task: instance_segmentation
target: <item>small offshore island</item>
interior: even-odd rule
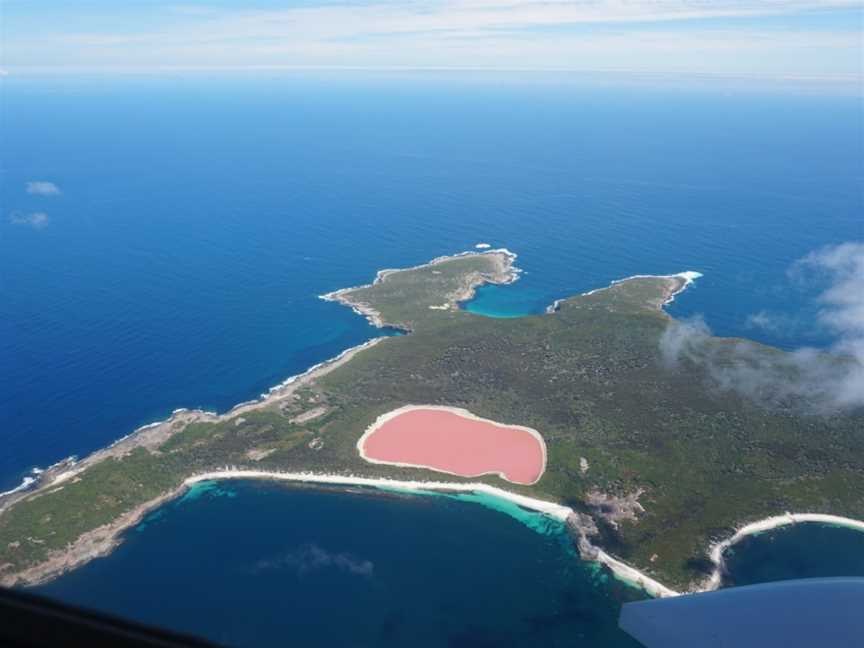
[[[707,366],[693,360],[667,365],[659,342],[675,321],[662,309],[699,275],[636,276],[556,303],[543,315],[493,320],[459,308],[483,283],[506,284],[518,279],[514,254],[502,249],[447,256],[414,268],[380,271],[373,284],[333,292],[321,297],[347,305],[379,327],[396,328],[410,334],[376,338],[279,385],[257,401],[241,404],[224,414],[179,409],[166,421],[149,425],[80,461],[66,460],[42,472],[34,488],[13,493],[0,500],[0,583],[7,586],[42,583],[111,551],[146,514],[198,483],[211,479],[256,478],[407,490],[479,491],[564,520],[583,558],[603,562],[618,576],[658,596],[719,586],[724,549],[744,536],[791,522],[816,521],[863,529],[864,412],[809,413],[789,403],[760,404],[743,394],[711,385]],[[734,364],[736,339],[707,338],[712,358]],[[782,358],[784,351],[754,345],[766,359]],[[442,432],[441,424],[448,416],[460,434]]]

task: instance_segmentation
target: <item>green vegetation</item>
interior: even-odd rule
[[[305,470],[417,479],[436,478],[435,473],[367,464],[358,457],[355,442],[376,416],[404,404],[440,404],[466,408],[480,416],[535,428],[546,438],[549,455],[547,472],[535,487],[515,487],[491,476],[483,481],[537,497],[554,499],[589,513],[585,495],[593,490],[621,496],[639,491],[644,511],[636,522],[622,521],[617,529],[601,519],[602,543],[608,550],[671,586],[684,586],[701,575],[709,541],[729,534],[735,524],[789,510],[832,513],[864,519],[864,500],[860,486],[864,469],[864,415],[811,416],[787,407],[764,408],[739,395],[711,388],[702,366],[689,362],[670,370],[660,361],[659,340],[671,321],[658,307],[677,284],[670,278],[635,278],[596,293],[564,301],[556,313],[515,319],[489,319],[458,310],[433,310],[428,305],[444,304],[465,287],[487,278],[503,282],[507,269],[502,257],[482,254],[388,275],[378,284],[343,293],[340,298],[377,309],[386,323],[412,328],[412,335],[388,338],[328,374],[311,381],[285,399],[217,423],[192,423],[175,434],[154,453],[141,448],[122,458],[102,462],[57,489],[40,490],[0,515],[0,575],[19,572],[75,540],[80,534],[175,488],[189,475],[227,465],[268,470]],[[291,421],[314,407],[324,407],[324,413],[300,424]],[[722,349],[734,341],[711,338],[706,342]],[[583,472],[581,457],[591,466]]]
[[[443,262],[434,262],[421,268],[399,271],[383,271],[384,278],[371,285],[339,292],[340,297],[349,297],[352,304],[372,307],[388,325],[407,330],[414,330],[417,326],[453,320],[452,312],[443,306],[452,305],[468,297],[472,287],[484,283],[504,283],[512,279],[509,270],[509,257],[501,253],[488,253],[449,257]]]

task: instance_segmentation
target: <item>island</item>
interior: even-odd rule
[[[321,298],[349,306],[379,328],[405,333],[378,337],[275,387],[256,401],[242,403],[224,414],[178,409],[166,420],[146,426],[81,460],[68,459],[44,471],[33,486],[0,499],[0,583],[12,587],[43,582],[111,551],[145,515],[204,479],[259,478],[323,484],[489,493],[564,521],[583,558],[601,562],[618,576],[661,596],[718,586],[723,550],[745,534],[807,519],[864,528],[864,412],[810,410],[795,399],[759,399],[711,381],[712,366],[690,355],[670,364],[663,343],[679,325],[663,308],[690,285],[698,273],[632,277],[554,303],[544,314],[508,319],[483,317],[460,307],[483,284],[508,284],[519,277],[513,252],[485,249],[437,259],[413,268],[380,271],[372,284],[331,292]],[[743,362],[735,351],[741,340],[708,337],[699,341],[714,364]],[[750,350],[782,365],[784,351],[749,343]]]

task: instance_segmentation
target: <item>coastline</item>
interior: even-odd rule
[[[819,523],[842,527],[864,532],[864,521],[829,514],[809,513],[795,513],[788,512],[784,514],[761,519],[747,524],[739,528],[733,535],[726,539],[712,544],[709,548],[709,557],[714,566],[714,570],[697,591],[712,591],[718,589],[721,583],[725,567],[724,554],[726,550],[746,537],[786,526],[802,523]]]
[[[532,482],[520,485],[534,485],[541,479],[546,470],[547,464],[547,451],[545,441],[540,433],[532,428],[513,424],[506,424],[480,417],[463,408],[437,405],[406,405],[380,415],[365,431],[356,444],[360,457],[369,463],[411,468],[418,468],[469,479],[490,475],[494,475],[510,483],[518,483],[510,481],[502,472],[492,471],[469,475],[463,475],[421,464],[385,461],[375,459],[368,457],[365,451],[365,442],[376,431],[387,422],[404,413],[416,410],[432,410],[449,412],[467,419],[487,423],[497,427],[517,429],[525,432],[532,436],[538,443],[541,449],[542,459],[542,465],[540,473],[537,478]]]
[[[688,270],[671,275],[648,275],[644,274],[634,275],[620,279],[614,280],[609,284],[612,286],[634,279],[653,278],[661,278],[679,280],[683,282],[678,288],[673,290],[662,304],[662,306],[666,306],[674,301],[675,296],[681,293],[697,279],[705,276],[697,271]],[[591,291],[585,294],[591,294],[597,291]]]
[[[84,534],[72,544],[48,557],[45,561],[12,576],[0,577],[0,586],[30,586],[42,584],[100,557],[108,556],[122,541],[121,535],[139,523],[147,514],[182,495],[192,486],[203,481],[218,481],[234,479],[255,479],[341,486],[362,486],[386,490],[402,490],[421,494],[425,491],[460,492],[478,492],[508,500],[524,508],[542,513],[563,522],[573,513],[572,509],[559,504],[510,492],[504,489],[477,482],[455,482],[406,480],[308,472],[282,472],[244,469],[228,467],[221,470],[208,471],[188,477],[177,487],[123,514],[113,521]]]
[[[348,486],[365,486],[384,489],[399,489],[420,493],[424,491],[477,492],[498,497],[565,522],[574,520],[580,515],[567,506],[522,495],[479,482],[407,481],[339,474],[299,472],[273,472],[235,468],[227,468],[187,477],[178,487],[136,507],[108,523],[86,533],[62,550],[58,550],[41,563],[2,580],[3,584],[37,584],[47,581],[98,557],[108,555],[122,540],[121,533],[140,522],[147,513],[180,495],[193,484],[207,480],[238,479],[263,479]],[[138,447],[156,448],[192,421],[218,422],[273,403],[290,396],[300,387],[348,362],[359,352],[382,342],[387,337],[377,337],[349,349],[277,384],[255,400],[239,403],[223,414],[200,410],[176,409],[167,419],[145,425],[79,461],[69,457],[45,469],[33,469],[32,481],[0,496],[0,514],[16,502],[66,481],[101,460],[124,455]],[[722,583],[723,551],[748,535],[799,522],[817,522],[847,526],[864,532],[864,521],[817,513],[786,514],[746,524],[725,540],[709,545],[709,554],[715,570],[694,592],[715,589]],[[656,597],[673,596],[680,594],[643,572],[593,546],[581,532],[581,558],[605,564],[615,577]],[[485,283],[512,283],[518,279],[520,270],[512,265],[517,255],[504,248],[480,252],[471,251],[438,258],[407,270],[426,267],[465,255],[494,254],[504,255],[499,277],[478,276],[466,283],[447,305],[452,307],[473,296],[476,287]],[[582,295],[590,295],[631,279],[661,278],[670,280],[668,292],[658,307],[660,311],[702,274],[692,271],[671,275],[636,275],[613,281],[609,286],[592,290]],[[379,283],[398,269],[379,270],[373,284],[321,294],[320,299],[344,303],[379,327],[388,326],[374,310],[345,298],[345,293]],[[371,463],[391,464],[368,459],[362,451],[362,442],[384,416],[392,416],[404,409],[434,407],[449,410],[498,425],[496,421],[481,418],[461,408],[407,405],[380,416],[356,443],[360,456]],[[538,431],[522,426],[506,426],[523,428],[539,438],[543,452],[544,473],[546,468],[546,445]],[[553,303],[545,312],[554,313],[563,299]]]
[[[162,443],[171,435],[168,429],[178,423],[205,422],[219,422],[226,418],[268,405],[292,394],[296,386],[330,371],[350,360],[353,355],[386,339],[383,335],[344,350],[335,356],[312,366],[300,373],[290,376],[261,394],[259,398],[238,403],[222,414],[200,409],[179,408],[172,411],[171,415],[164,419],[145,424],[81,459],[74,455],[64,458],[45,468],[33,467],[20,484],[0,494],[0,514],[16,502],[40,489],[56,485],[76,475],[93,463],[112,456],[123,456],[137,447],[151,447]],[[353,312],[364,317],[376,328],[401,328],[383,321],[376,310],[361,303],[354,303],[344,297],[346,293],[378,284],[395,272],[415,270],[438,265],[454,258],[470,256],[503,256],[505,260],[500,271],[502,277],[482,278],[465,286],[446,307],[451,308],[473,297],[477,287],[486,283],[507,284],[515,282],[522,271],[513,264],[519,255],[505,248],[482,248],[481,251],[470,250],[434,258],[428,262],[405,268],[391,268],[379,270],[371,283],[342,289],[319,295],[319,299],[340,303],[351,308]],[[293,388],[295,381],[302,381]]]
[[[564,505],[511,492],[505,489],[478,482],[456,482],[394,479],[307,472],[279,472],[230,468],[222,470],[205,472],[186,478],[179,487],[126,513],[112,523],[89,532],[64,551],[44,562],[18,575],[16,581],[2,583],[8,585],[37,585],[51,580],[96,558],[107,556],[122,542],[121,535],[141,521],[148,513],[181,496],[192,486],[203,481],[219,481],[235,479],[254,479],[352,487],[359,486],[385,490],[399,490],[421,495],[427,492],[481,493],[509,501],[523,508],[541,513],[566,524],[575,514],[574,510]],[[614,576],[623,582],[643,590],[652,597],[676,596],[680,594],[637,569],[613,557],[601,549],[591,546],[591,555],[581,555],[580,559],[597,562],[608,567]]]
[[[357,353],[383,342],[389,336],[380,336],[344,350],[332,358],[313,365],[301,373],[290,376],[261,394],[258,399],[238,403],[222,414],[198,409],[177,408],[165,419],[145,424],[81,459],[75,456],[66,457],[45,468],[34,467],[19,486],[0,494],[0,515],[20,501],[50,491],[99,462],[114,457],[122,457],[140,447],[153,450],[192,422],[220,422],[249,411],[265,407],[292,396],[297,389],[349,362]],[[10,586],[21,584],[35,585],[54,578],[95,558],[110,554],[119,543],[119,535],[149,512],[183,492],[186,486],[181,486],[123,514],[112,522],[84,534],[74,542],[43,561],[11,577],[7,575],[0,577],[0,584]],[[518,255],[504,248],[465,252],[437,257],[426,263],[405,270],[416,269],[439,264],[458,257],[485,255],[503,256],[498,276],[480,276],[462,288],[452,305],[472,297],[476,288],[485,283],[511,283],[517,280],[521,271],[512,264]],[[330,297],[356,289],[349,288],[322,295],[321,299],[342,302],[360,314],[366,315],[348,301]],[[386,269],[378,272],[372,285],[384,280],[386,276],[403,269]],[[389,326],[383,322],[379,325],[367,317],[378,328]]]
[[[166,419],[144,425],[80,460],[74,457],[67,457],[44,469],[32,469],[36,477],[27,477],[19,487],[0,495],[0,514],[17,502],[43,489],[54,487],[74,477],[92,465],[111,457],[121,457],[140,447],[152,449],[167,441],[173,433],[193,422],[220,422],[240,414],[265,407],[289,397],[300,387],[317,378],[327,374],[351,360],[357,353],[374,346],[387,339],[387,337],[376,337],[356,346],[344,350],[332,358],[312,366],[303,372],[289,377],[269,389],[256,400],[239,403],[223,414],[203,410],[177,409]]]
[[[552,314],[558,311],[562,303],[570,299],[577,297],[589,296],[608,289],[618,284],[635,279],[660,279],[677,280],[681,282],[677,288],[673,288],[665,299],[659,306],[661,309],[674,301],[674,298],[688,288],[695,280],[704,276],[701,272],[689,270],[670,275],[656,275],[642,274],[634,275],[619,279],[613,280],[606,286],[593,289],[577,295],[569,297],[557,299],[545,309],[545,314]]]
[[[96,558],[107,556],[122,542],[121,535],[141,521],[150,512],[182,495],[192,486],[204,481],[219,481],[237,479],[254,479],[352,487],[359,486],[385,490],[400,490],[421,495],[429,491],[442,492],[481,493],[512,502],[523,508],[535,511],[565,523],[572,521],[578,514],[570,507],[554,502],[526,496],[480,482],[456,482],[394,479],[311,472],[278,472],[227,467],[221,470],[203,472],[186,478],[180,486],[127,512],[111,523],[88,532],[56,556],[17,575],[14,581],[3,581],[4,585],[37,585],[51,580]],[[804,523],[824,523],[847,527],[864,532],[864,521],[826,514],[800,513],[788,513],[747,524],[726,540],[711,545],[710,555],[716,569],[701,586],[682,592],[672,589],[647,574],[587,542],[587,547],[579,546],[580,559],[599,563],[607,567],[615,578],[629,585],[644,590],[650,597],[659,598],[716,590],[722,581],[723,551],[748,536],[791,524]]]
[[[449,301],[439,306],[429,306],[434,310],[446,310],[457,308],[459,303],[473,299],[477,287],[487,283],[506,285],[516,281],[522,271],[514,265],[517,254],[505,248],[499,248],[480,251],[466,251],[452,255],[439,256],[428,262],[405,268],[379,270],[371,283],[340,289],[320,295],[318,299],[340,303],[350,308],[357,314],[366,318],[373,327],[380,328],[391,327],[408,330],[397,324],[385,322],[380,312],[365,303],[351,300],[347,295],[358,290],[370,288],[383,282],[389,275],[399,272],[417,270],[441,264],[455,258],[470,256],[504,256],[504,261],[499,271],[500,277],[478,277],[462,286],[456,294],[452,295]]]
[[[191,477],[184,481],[184,486],[188,487],[202,481],[240,479],[264,479],[293,482],[350,486],[363,486],[388,490],[400,490],[420,494],[425,491],[448,492],[474,492],[489,495],[510,501],[521,507],[541,513],[565,523],[576,515],[573,509],[564,505],[511,492],[505,489],[476,482],[452,482],[409,480],[397,480],[385,478],[373,478],[350,475],[258,471],[227,468],[222,471],[207,472]],[[581,556],[582,559],[595,561],[608,567],[616,578],[632,586],[642,589],[652,597],[676,596],[680,594],[656,580],[599,549],[591,547],[596,550],[592,556]]]
[[[0,585],[7,587],[22,586],[36,586],[52,580],[97,558],[104,557],[113,552],[122,542],[121,534],[141,522],[146,515],[173,500],[186,491],[186,485],[181,486],[140,505],[121,515],[111,523],[103,525],[83,534],[74,543],[50,556],[44,561],[16,574],[11,579],[7,576],[0,577]]]

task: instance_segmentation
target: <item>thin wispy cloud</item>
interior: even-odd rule
[[[43,212],[33,212],[35,213],[21,214],[12,214],[9,219],[10,224],[24,226],[28,226],[38,230],[47,227],[50,221],[50,220],[47,214]]]
[[[50,196],[59,195],[61,192],[58,186],[52,182],[44,181],[31,181],[26,183],[26,190],[28,194]]]
[[[749,315],[744,323],[747,328],[765,331],[777,336],[783,336],[790,335],[797,331],[801,326],[801,322],[796,318],[785,313],[781,313],[765,310],[761,310]]]
[[[261,571],[283,569],[291,570],[301,576],[324,569],[334,569],[358,576],[369,577],[373,576],[374,564],[370,561],[357,558],[348,553],[330,552],[314,544],[308,544],[297,549],[271,558],[258,561],[255,565],[253,571]]]
[[[111,5],[98,2],[77,12],[70,29],[53,14],[50,28],[34,19],[39,10],[21,2],[7,18],[9,24],[40,25],[38,30],[8,28],[7,57],[10,66],[197,67],[258,67],[265,66],[625,69],[662,71],[739,72],[802,74],[855,74],[860,73],[861,25],[853,16],[861,8],[858,0],[554,0],[409,0],[404,2],[310,3],[300,6],[270,2],[250,2],[237,8],[203,3],[190,6],[164,4],[158,0],[138,17],[134,9],[122,11],[123,18],[112,18]],[[811,28],[808,16],[817,21]]]

